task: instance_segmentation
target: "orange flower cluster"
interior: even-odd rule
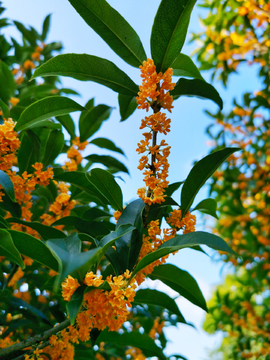
[[[16,124],[11,118],[7,119],[4,119],[4,123],[0,126],[0,170],[5,171],[10,170],[10,169],[15,162],[16,164],[16,155],[15,155],[17,151],[20,146],[20,141],[17,137],[17,134],[15,130],[14,132],[14,128]]]
[[[76,204],[76,200],[71,200],[71,195],[67,193],[69,192],[69,187],[70,186],[63,182],[59,183],[55,182],[58,186],[58,190],[60,193],[56,198],[53,204],[50,205],[49,210],[49,214],[43,214],[40,219],[43,219],[43,224],[50,226],[52,223],[66,216],[70,216],[70,211],[74,208]],[[56,228],[62,229],[61,225]]]
[[[32,206],[32,197],[31,193],[35,188],[36,185],[48,186],[49,182],[53,177],[53,172],[52,168],[48,168],[44,171],[42,171],[43,166],[42,163],[36,163],[32,165],[35,170],[33,174],[29,174],[25,171],[21,176],[17,175],[15,171],[11,172],[12,171],[7,171],[7,173],[10,177],[14,185],[15,197],[17,201],[21,206],[22,212],[22,218],[27,221],[31,221],[32,213],[30,210]],[[22,229],[22,225],[17,224],[12,226],[12,229],[20,230]],[[35,234],[37,232],[32,232],[30,228],[28,233]]]
[[[70,160],[66,162],[64,166],[63,167],[64,170],[71,171],[76,171],[77,169],[77,165],[81,163],[83,159],[83,158],[80,152],[84,150],[88,143],[88,141],[85,141],[81,143],[79,137],[75,137],[77,138],[72,141],[73,146],[72,144],[71,148],[67,151],[67,156]]]
[[[178,230],[183,229],[183,234],[189,233],[195,231],[196,219],[196,215],[190,215],[192,214],[188,211],[183,218],[181,209],[177,209],[179,210],[173,210],[166,219],[167,223],[174,227]]]
[[[137,98],[138,108],[148,111],[150,106],[154,110],[154,114],[144,118],[141,123],[140,129],[149,128],[150,132],[143,133],[145,139],[140,141],[136,150],[139,154],[146,154],[141,157],[138,169],[143,170],[144,180],[146,187],[140,188],[138,192],[139,197],[143,199],[148,205],[155,203],[160,203],[164,201],[164,189],[169,186],[167,181],[169,164],[167,159],[170,153],[170,147],[163,139],[159,145],[156,144],[157,138],[157,133],[161,133],[165,135],[170,131],[170,124],[171,120],[167,118],[165,113],[161,113],[159,109],[164,108],[171,112],[173,99],[169,92],[176,85],[170,81],[173,73],[171,68],[164,73],[157,74],[153,60],[149,59],[140,66],[143,84],[139,87],[140,91]],[[151,164],[148,158],[151,154]],[[152,145],[149,144],[152,139]]]
[[[127,319],[129,314],[128,307],[131,307],[131,303],[135,296],[135,279],[129,280],[131,275],[128,270],[124,274],[117,277],[108,276],[106,280],[112,289],[109,291],[101,289],[94,289],[84,295],[84,301],[83,308],[86,309],[78,314],[74,328],[74,335],[76,331],[76,340],[88,341],[90,337],[90,332],[93,327],[102,330],[107,327],[112,331],[117,331]],[[69,301],[73,293],[80,284],[69,275],[68,278],[62,283],[63,297],[65,300]],[[88,272],[85,277],[84,282],[88,287],[97,287],[103,284],[104,282],[101,275],[97,275],[92,272]]]
[[[143,240],[142,245],[138,259],[139,262],[143,257],[152,252],[158,249],[160,245],[176,236],[178,230],[183,230],[183,234],[195,231],[196,217],[188,212],[186,214],[182,219],[182,213],[180,209],[177,210],[173,210],[166,219],[167,223],[174,227],[167,229],[163,229],[163,238],[164,239],[160,238],[161,232],[159,225],[159,220],[151,221],[148,227],[148,236],[143,235]],[[146,276],[151,273],[154,269],[154,267],[164,263],[168,257],[168,254],[150,264],[146,267],[137,273],[136,280],[139,286],[144,280]]]

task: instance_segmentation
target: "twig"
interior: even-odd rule
[[[17,343],[9,347],[0,350],[0,359],[14,352],[16,352],[25,348],[33,345],[42,341],[46,340],[54,334],[62,330],[71,324],[69,319],[67,319],[53,328],[35,336],[23,341],[19,343]]]

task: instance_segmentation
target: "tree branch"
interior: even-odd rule
[[[70,325],[70,321],[71,320],[67,319],[66,320],[59,324],[49,330],[46,331],[41,334],[35,336],[25,340],[19,343],[17,343],[9,347],[0,350],[0,359],[1,359],[14,352],[16,352],[22,350],[27,347],[32,346],[35,344],[48,339],[49,338],[54,334],[55,334]]]

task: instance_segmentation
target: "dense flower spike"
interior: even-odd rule
[[[145,139],[140,141],[136,150],[139,154],[144,154],[140,160],[139,169],[143,170],[144,180],[146,187],[138,189],[138,195],[149,205],[165,201],[164,189],[169,186],[167,181],[169,164],[167,160],[170,152],[170,146],[163,140],[157,146],[157,132],[166,135],[170,130],[170,124],[171,120],[167,118],[165,113],[160,112],[161,107],[171,112],[173,98],[168,92],[174,88],[175,84],[171,82],[172,73],[172,69],[168,69],[163,75],[160,71],[158,75],[153,60],[149,59],[140,66],[143,81],[137,99],[138,109],[145,109],[148,111],[150,107],[154,110],[154,114],[147,116],[142,120],[140,129],[149,128],[150,132],[143,133]],[[151,161],[147,158],[151,155]]]

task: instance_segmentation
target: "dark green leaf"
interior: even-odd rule
[[[147,289],[141,289],[136,292],[136,295],[133,302],[135,304],[144,304],[149,305],[160,306],[168,310],[174,314],[178,316],[182,323],[186,323],[186,322],[175,301],[168,295],[164,293],[157,290]]]
[[[13,75],[9,69],[8,65],[4,63],[4,62],[0,60],[0,84],[2,84],[0,88],[0,98],[7,104],[12,96],[13,96],[17,85],[16,84]]]
[[[121,347],[130,346],[138,348],[142,351],[145,356],[149,357],[157,356],[158,359],[166,360],[167,359],[163,353],[161,348],[157,346],[154,340],[146,333],[142,334],[138,332],[133,331],[128,333],[128,332],[121,334],[117,332],[104,330],[99,336],[98,341],[102,342],[115,343],[116,345]]]
[[[120,153],[124,155],[124,152],[119,148],[110,140],[106,138],[97,138],[93,140],[88,143],[93,144],[101,148],[103,148],[116,152]]]
[[[114,231],[102,238],[99,244],[99,247],[102,247],[103,252],[105,253],[108,249],[108,248],[112,246],[115,241],[121,237],[122,237],[128,234],[135,229],[135,227],[128,223],[124,224],[120,224],[115,231]]]
[[[22,135],[20,148],[19,149],[17,157],[19,170],[19,174],[22,174],[25,170],[29,173],[33,173],[35,171],[32,165],[39,161],[41,144],[39,137],[33,132],[33,131],[29,130]]]
[[[35,47],[36,45],[36,38],[34,34],[29,30],[21,23],[17,21],[13,21],[18,30],[22,33],[23,37],[29,42],[31,46]]]
[[[58,116],[57,115],[56,120],[60,122],[63,127],[67,130],[70,135],[72,139],[75,138],[75,125],[73,120],[69,114],[65,114],[67,115]]]
[[[120,122],[125,120],[129,118],[128,117],[132,115],[132,113],[136,110],[137,106],[138,106],[137,101],[135,96],[132,96],[120,94],[118,96],[118,100],[121,118]]]
[[[55,159],[61,152],[64,146],[64,136],[62,132],[57,130],[54,130],[50,132],[50,134],[47,143],[43,159],[42,160],[43,166],[44,168],[49,165],[52,164]]]
[[[26,268],[20,254],[9,233],[9,232],[3,229],[0,229],[0,253],[1,255],[6,257],[10,260],[18,265],[22,268]]]
[[[10,178],[4,171],[0,170],[0,186],[4,189],[6,194],[8,195],[11,200],[15,202],[16,201],[15,196],[13,184]]]
[[[10,115],[9,109],[7,105],[0,99],[0,109],[2,110],[3,118],[4,118],[8,119]]]
[[[192,211],[198,210],[203,213],[210,215],[218,219],[218,217],[216,213],[217,207],[217,203],[215,199],[209,198],[210,199],[205,199],[200,202]]]
[[[205,232],[200,231],[196,232],[193,232],[182,235],[179,235],[169,240],[164,243],[155,251],[145,256],[137,265],[132,274],[132,278],[141,270],[156,260],[164,256],[176,251],[180,250],[184,248],[191,247],[199,245],[206,245],[216,250],[228,252],[234,254],[236,254],[226,243],[223,239],[213,234]]]
[[[96,191],[96,187],[90,182],[88,180],[86,176],[86,173],[82,172],[75,171],[71,172],[65,172],[57,175],[53,178],[56,180],[67,182],[83,190],[87,193],[92,196],[92,201],[97,203],[98,204],[107,204],[109,203],[106,197],[104,197],[101,193]]]
[[[138,91],[138,87],[128,76],[113,63],[105,59],[90,55],[84,54],[65,54],[63,55],[59,55],[51,59],[36,70],[32,78],[49,76],[67,76],[84,81],[93,81],[106,86],[119,93],[125,94],[126,95],[137,96]]]
[[[85,116],[81,117],[79,122],[80,140],[81,142],[85,141],[93,135],[101,126],[103,122],[104,121],[108,119],[113,109],[113,108],[106,105],[101,104],[97,106],[92,108],[89,112],[85,112]]]
[[[66,305],[71,325],[73,325],[74,324],[78,313],[82,305],[84,297],[86,287],[83,283],[83,285],[79,286],[73,294],[70,300]]]
[[[112,49],[116,53],[125,61],[132,66],[139,67],[146,58],[146,55],[139,37],[132,27],[129,24],[121,15],[104,0],[68,0],[71,4],[85,21]]]
[[[178,76],[190,77],[199,79],[204,80],[201,75],[200,72],[189,56],[180,53],[171,66],[173,69],[173,75]]]
[[[100,163],[112,170],[116,172],[121,171],[129,174],[129,172],[125,165],[116,159],[110,156],[100,155],[93,154],[93,155],[86,156],[85,159],[89,161],[90,163],[91,164],[96,163]]]
[[[20,219],[14,218],[8,218],[7,221],[9,223],[17,223],[31,228],[37,231],[45,241],[51,238],[66,238],[66,235],[61,231],[57,229],[55,229],[51,226],[47,226],[38,222],[28,222]]]
[[[196,0],[162,0],[159,7],[153,24],[151,36],[151,50],[152,58],[157,68],[157,73],[160,71],[165,72],[172,64],[179,54],[183,46],[185,39],[190,19],[190,15]]]
[[[207,179],[209,179],[216,170],[230,155],[236,151],[240,150],[240,148],[225,148],[209,155],[197,162],[191,170],[183,185],[181,193],[181,208],[183,216],[190,208],[193,202],[196,195]]]
[[[175,87],[171,92],[171,95],[176,98],[180,97],[181,96],[193,96],[198,97],[204,99],[208,99],[214,101],[222,110],[223,106],[223,102],[219,94],[215,88],[210,84],[205,81],[200,79],[196,79],[190,80],[191,79],[180,78]]]
[[[49,31],[50,25],[51,14],[47,15],[43,23],[42,33],[41,36],[41,40],[44,41],[46,40],[47,35]]]
[[[16,125],[16,129],[17,131],[35,127],[43,126],[44,121],[52,117],[67,114],[71,112],[84,110],[85,108],[80,105],[74,101],[68,98],[59,96],[50,96],[37,101],[32,104],[23,111]]]
[[[23,300],[15,297],[10,297],[9,300],[12,305],[18,308],[24,308],[31,312],[34,315],[40,318],[45,324],[50,325],[52,324],[44,313],[37,309],[33,306],[29,304]]]
[[[21,217],[21,207],[18,203],[14,202],[7,196],[3,196],[2,200],[0,203],[0,208],[1,208],[5,211],[6,211],[10,212],[12,216],[17,217]]]
[[[15,245],[21,254],[22,254],[54,270],[54,271],[58,271],[58,263],[55,257],[52,253],[50,249],[40,240],[28,234],[21,232],[13,230],[9,230],[9,232]]]
[[[155,267],[153,272],[149,275],[150,279],[155,280],[159,280],[190,301],[194,304],[200,307],[207,312],[207,306],[205,300],[201,291],[195,279],[186,271],[179,269],[177,266],[169,264],[165,264],[161,265]]]
[[[94,169],[85,175],[89,181],[96,189],[102,196],[106,198],[111,206],[116,210],[123,211],[123,197],[122,192],[120,187],[115,180],[112,174],[105,170],[99,169]]]

